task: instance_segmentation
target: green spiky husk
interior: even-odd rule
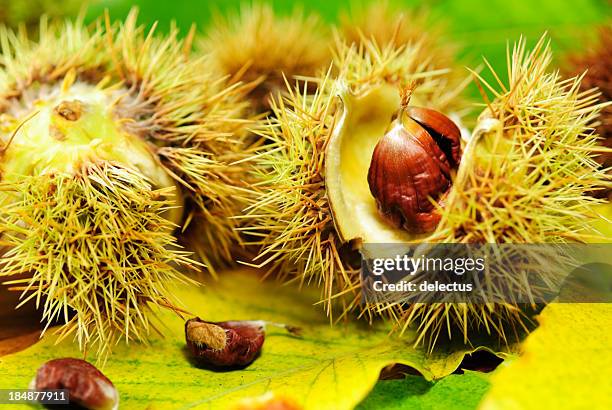
[[[239,83],[228,87],[222,76],[212,71],[209,57],[190,54],[193,31],[182,41],[174,27],[167,36],[158,37],[137,24],[135,11],[122,23],[111,23],[107,17],[86,28],[81,21],[53,25],[42,20],[38,42],[31,41],[24,33],[1,29],[2,65],[0,72],[0,134],[3,144],[1,165],[5,209],[0,215],[2,239],[9,248],[4,250],[2,277],[24,291],[24,300],[35,299],[42,307],[44,319],[49,321],[74,309],[75,315],[59,332],[73,334],[85,351],[97,347],[101,358],[119,338],[145,340],[152,326],[147,314],[154,306],[180,310],[166,283],[173,279],[188,280],[177,269],[194,266],[173,233],[184,233],[197,224],[210,230],[215,238],[201,254],[209,262],[231,261],[230,248],[238,241],[233,218],[240,206],[242,168],[227,165],[244,156],[244,129],[250,121],[244,118],[246,88]],[[62,104],[83,107],[82,113],[61,112]],[[48,198],[37,206],[33,201]]]
[[[397,47],[412,43],[423,43],[429,54],[440,66],[450,66],[454,64],[456,49],[451,40],[445,36],[445,29],[438,20],[431,17],[429,12],[425,7],[415,8],[403,8],[386,0],[365,4],[355,3],[349,13],[341,15],[340,33],[347,42],[358,44],[366,40],[374,40],[378,44],[392,44]]]
[[[102,348],[116,343],[117,334],[121,334],[127,339],[145,340],[150,324],[151,305],[172,307],[173,299],[167,287],[170,281],[190,281],[177,270],[177,266],[192,267],[189,253],[177,249],[172,232],[176,226],[162,216],[173,204],[171,189],[153,189],[150,183],[140,173],[109,162],[84,165],[77,175],[66,173],[25,177],[17,183],[2,186],[8,200],[3,208],[2,223],[3,245],[9,247],[2,259],[2,275],[9,277],[26,275],[26,278],[6,281],[8,285],[25,292],[22,304],[32,300],[43,307],[43,320],[48,324],[55,321],[67,322],[59,330],[62,337],[75,335],[82,350],[92,345]]]
[[[327,311],[331,318],[333,301],[337,301],[342,307],[343,315],[358,308],[360,303],[358,261],[354,251],[341,241],[334,227],[332,212],[326,195],[324,177],[325,149],[342,106],[336,95],[338,85],[346,86],[355,94],[364,93],[377,85],[402,86],[416,80],[419,84],[415,97],[433,107],[445,111],[455,110],[455,99],[463,88],[449,86],[448,70],[437,66],[428,57],[423,44],[417,43],[398,48],[391,45],[381,48],[371,40],[358,45],[339,42],[331,71],[338,72],[340,81],[333,81],[328,73],[317,82],[317,92],[310,95],[308,85],[290,88],[284,99],[273,102],[273,117],[269,118],[261,134],[269,141],[253,159],[257,173],[254,179],[260,181],[256,186],[253,203],[248,210],[246,232],[254,238],[252,243],[262,248],[254,265],[269,267],[269,272],[306,283],[315,282],[322,290],[322,299],[326,301]]]
[[[219,70],[233,81],[241,80],[253,84],[253,89],[249,92],[249,97],[256,111],[265,111],[269,108],[268,99],[284,88],[284,76],[291,79],[297,76],[314,76],[319,69],[328,67],[331,57],[329,51],[329,30],[315,14],[306,14],[297,8],[288,16],[277,14],[271,6],[261,3],[243,4],[238,13],[227,16],[217,15],[203,40],[199,44],[203,51],[211,54],[213,62]]]
[[[480,138],[489,142],[468,144],[456,181],[452,189],[439,228],[423,242],[460,242],[535,243],[585,241],[597,237],[589,229],[589,206],[598,202],[586,193],[600,184],[611,183],[597,167],[592,150],[598,142],[591,129],[601,107],[596,105],[597,93],[579,91],[580,78],[565,80],[547,70],[552,55],[542,40],[532,53],[526,53],[524,42],[519,43],[508,60],[509,86],[499,82],[498,90],[486,85],[495,96],[482,120],[495,121],[495,130],[489,130],[480,122]],[[250,213],[254,226],[250,229],[262,249],[257,262],[290,279],[316,283],[320,287],[330,315],[334,303],[341,306],[344,316],[353,310],[366,317],[387,316],[397,321],[400,333],[413,324],[420,334],[417,343],[435,344],[441,334],[453,335],[457,330],[466,343],[470,335],[481,330],[505,339],[526,327],[527,317],[521,308],[510,303],[485,305],[445,304],[404,305],[395,303],[360,305],[358,260],[349,245],[339,240],[326,194],[324,178],[325,148],[337,121],[338,103],[333,91],[334,82],[326,78],[319,83],[318,92],[311,96],[302,89],[292,91],[274,106],[274,118],[269,120],[265,135],[271,143],[255,160],[260,170],[260,183]],[[345,71],[340,77],[355,91],[368,90],[372,82],[396,81],[402,84],[417,76],[423,83],[416,90],[418,98],[432,108],[445,111],[453,100],[453,94],[444,92],[443,78],[427,72],[427,66],[414,66],[416,54],[410,56],[410,50],[388,55],[369,47],[342,54],[350,58],[337,60]],[[506,152],[488,151],[491,138],[499,138]],[[539,275],[557,275],[553,268]]]
[[[552,53],[543,36],[530,52],[526,48],[524,40],[519,41],[508,55],[508,83],[503,82],[493,70],[497,84],[490,84],[477,74],[477,81],[493,94],[493,100],[488,103],[466,148],[463,161],[442,214],[442,220],[429,241],[449,243],[563,243],[596,241],[602,238],[591,229],[590,221],[599,217],[592,207],[601,202],[591,197],[588,192],[599,186],[610,186],[610,179],[598,167],[592,149],[597,150],[598,138],[592,129],[603,106],[597,103],[598,93],[596,89],[582,91],[580,87],[582,76],[564,79],[556,72],[549,71]],[[469,341],[470,334],[482,329],[506,339],[528,327],[529,317],[515,303],[485,305],[461,304],[412,305],[402,311],[401,320],[404,326],[414,322],[418,324],[421,337],[433,344],[440,333],[450,333],[458,329],[465,342]],[[561,261],[552,260],[535,273],[546,283],[557,283],[564,279]],[[507,279],[500,282],[509,288],[500,294],[533,294],[538,291],[525,282],[516,283]],[[501,275],[510,278],[521,277],[525,273],[511,263]]]
[[[609,50],[612,46],[612,23],[600,28],[597,42],[589,47],[584,53],[571,56],[566,67],[566,71],[568,71],[573,75],[579,75],[586,71],[580,87],[585,91],[597,87],[600,91],[599,102],[604,103],[612,101],[612,55]],[[601,145],[612,150],[612,106],[608,105],[603,108],[599,117],[599,123],[595,130],[601,139]],[[601,152],[596,158],[603,168],[607,168],[609,173],[612,166],[612,153],[608,152]],[[597,196],[610,198],[612,190],[608,189],[594,192]]]

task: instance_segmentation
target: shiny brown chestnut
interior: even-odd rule
[[[196,317],[187,321],[185,325],[185,335],[187,344],[193,354],[201,363],[218,367],[231,367],[245,366],[253,362],[261,350],[265,337],[265,323],[261,321],[242,321],[208,322]]]
[[[29,387],[34,390],[67,389],[70,403],[91,410],[115,410],[119,408],[119,395],[113,383],[96,367],[84,360],[73,358],[61,358],[48,361],[38,369],[35,377]]]
[[[385,134],[375,147],[368,173],[368,182],[370,190],[376,201],[379,214],[392,225],[412,233],[425,233],[433,231],[439,223],[440,217],[432,200],[441,205],[452,184],[452,171],[458,167],[461,158],[460,131],[456,124],[445,115],[432,109],[408,106],[411,90],[402,96],[402,105]]]

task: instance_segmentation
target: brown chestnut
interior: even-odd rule
[[[198,318],[187,320],[185,327],[185,334],[187,344],[194,356],[202,363],[218,367],[231,367],[245,366],[253,362],[261,350],[265,337],[265,324],[260,321],[242,321],[208,322]]]
[[[425,233],[433,231],[439,223],[440,217],[432,200],[440,205],[451,186],[452,170],[457,168],[461,157],[460,130],[446,115],[432,109],[408,106],[409,94],[402,97],[402,105],[385,134],[375,147],[368,173],[368,182],[370,190],[376,201],[379,214],[392,225],[412,233]]]
[[[95,410],[114,410],[119,408],[119,395],[112,382],[96,367],[84,360],[72,358],[61,358],[48,361],[39,368],[30,388],[37,390],[67,389],[70,403],[78,405],[86,409]]]

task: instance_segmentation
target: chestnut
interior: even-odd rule
[[[185,325],[185,332],[186,342],[192,353],[201,363],[217,367],[235,367],[246,366],[253,362],[261,350],[265,337],[265,324],[261,321],[242,321],[208,322],[197,317],[187,321]]]
[[[441,205],[452,184],[452,171],[457,169],[461,158],[460,130],[446,115],[432,109],[408,106],[411,90],[405,90],[402,99],[402,104],[385,134],[377,144],[374,150],[368,173],[368,182],[370,190],[376,201],[379,214],[387,221],[394,226],[416,234],[431,232],[438,226],[440,216],[433,201]]]

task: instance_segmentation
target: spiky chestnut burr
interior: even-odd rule
[[[182,41],[175,29],[161,39],[137,25],[135,11],[122,23],[111,24],[108,18],[87,29],[80,21],[62,24],[41,24],[38,42],[33,42],[22,33],[2,32],[2,68],[0,72],[1,204],[0,223],[3,245],[1,274],[11,287],[23,291],[23,303],[33,299],[42,309],[45,322],[60,319],[67,321],[59,330],[63,337],[73,335],[84,351],[96,347],[101,359],[118,339],[143,340],[154,326],[149,317],[152,308],[163,307],[177,310],[176,301],[168,287],[171,281],[190,281],[178,269],[194,267],[188,253],[181,249],[175,236],[197,214],[198,221],[216,232],[217,241],[210,244],[207,255],[223,254],[234,233],[229,213],[234,214],[233,201],[241,195],[234,189],[225,164],[239,148],[244,105],[239,84],[226,88],[221,76],[211,72],[208,58],[190,55],[192,32]]]
[[[509,61],[509,84],[499,83],[498,89],[485,84],[496,97],[483,114],[464,154],[443,207],[439,207],[440,222],[433,232],[416,235],[394,227],[381,218],[367,184],[367,172],[375,145],[384,134],[392,113],[401,105],[393,82],[404,83],[417,77],[421,81],[412,98],[415,104],[450,113],[454,96],[437,72],[417,63],[426,60],[427,51],[413,48],[380,50],[370,43],[360,49],[346,47],[336,66],[341,74],[336,79],[322,78],[317,93],[310,96],[296,89],[274,105],[274,115],[264,133],[270,140],[256,159],[262,182],[251,209],[254,234],[260,235],[260,261],[272,271],[301,281],[320,285],[330,313],[332,301],[348,312],[361,309],[364,316],[387,315],[398,321],[400,331],[415,325],[419,335],[416,342],[433,346],[441,333],[460,333],[464,341],[480,330],[506,338],[513,329],[523,327],[527,316],[513,303],[488,305],[456,304],[422,304],[408,305],[384,302],[360,307],[358,260],[350,250],[362,242],[377,243],[420,242],[534,243],[584,241],[591,235],[585,220],[590,205],[598,202],[585,193],[605,181],[605,176],[597,167],[590,150],[596,143],[596,137],[588,132],[602,106],[590,105],[596,101],[596,93],[578,91],[580,78],[564,80],[547,70],[552,55],[542,39],[531,53],[527,53],[523,40],[516,46]],[[550,268],[537,273],[545,279],[559,280],[559,273],[552,262]],[[508,280],[502,282],[523,294],[532,290],[527,285]],[[516,275],[511,266],[503,275]]]
[[[393,231],[382,224],[376,212],[376,205],[367,185],[367,172],[374,147],[389,125],[389,121],[400,105],[398,87],[415,80],[419,83],[411,99],[416,105],[434,108],[444,112],[455,111],[454,101],[462,89],[449,86],[448,69],[436,66],[420,43],[411,44],[398,48],[391,44],[381,47],[371,40],[360,45],[338,42],[331,74],[321,76],[315,93],[311,95],[304,87],[289,89],[286,98],[273,102],[273,114],[261,133],[269,142],[253,158],[258,185],[248,212],[245,230],[255,238],[254,245],[262,248],[254,264],[268,267],[270,271],[286,278],[321,284],[324,299],[330,316],[332,300],[339,300],[347,312],[359,307],[358,270],[359,262],[349,243],[351,239],[362,235],[362,225],[353,221],[358,220],[371,225],[367,230],[393,236]],[[357,191],[344,191],[349,186],[358,187]],[[341,142],[330,144],[332,140]]]
[[[269,107],[269,98],[279,91],[284,89],[284,76],[292,81],[295,76],[313,76],[319,70],[328,66],[331,59],[329,51],[329,30],[314,13],[307,15],[297,9],[287,16],[276,14],[272,6],[260,3],[244,4],[238,13],[227,16],[217,16],[204,39],[200,43],[200,47],[203,51],[211,53],[214,62],[222,72],[234,80],[257,83],[250,93],[249,97],[256,111],[267,111]]]
[[[353,3],[350,12],[341,14],[340,21],[339,33],[346,42],[358,44],[366,40],[373,40],[378,44],[392,44],[397,47],[412,43],[421,43],[424,49],[428,49],[428,57],[440,67],[453,67],[456,63],[456,54],[459,47],[446,35],[444,24],[438,19],[433,19],[426,7],[402,7],[387,0],[382,0],[365,4]],[[459,81],[464,77],[460,75],[456,77]]]
[[[601,93],[598,101],[603,103],[612,101],[612,55],[610,51],[612,47],[612,23],[600,28],[597,43],[593,45],[583,53],[570,56],[565,70],[572,75],[584,74],[580,87],[585,91],[597,87]],[[601,145],[612,151],[612,105],[607,105],[601,111],[599,118],[599,124],[595,130],[601,139]],[[612,152],[601,152],[596,158],[603,168],[612,169]],[[599,197],[609,197],[612,192],[610,188],[601,187],[593,193]]]
[[[597,90],[580,91],[581,76],[564,79],[558,73],[549,69],[552,58],[550,47],[543,35],[531,51],[527,50],[524,39],[520,39],[508,53],[508,80],[505,84],[494,71],[495,84],[489,84],[480,75],[475,74],[477,83],[495,96],[491,102],[484,96],[487,107],[481,114],[464,152],[464,157],[445,205],[437,230],[428,238],[427,242],[458,243],[525,243],[529,244],[582,242],[607,240],[591,229],[588,221],[602,218],[592,207],[602,202],[588,195],[595,186],[611,186],[610,178],[599,168],[594,156],[599,139],[592,131],[603,105],[597,103]],[[506,339],[518,329],[526,329],[530,318],[518,304],[492,304],[483,309],[482,305],[464,303],[460,304],[435,304],[428,306],[410,305],[400,316],[404,327],[416,322],[420,331],[419,340],[426,340],[431,346],[441,333],[458,331],[465,342],[479,329]],[[536,278],[521,284],[505,278],[518,278],[525,273],[511,264],[499,273],[507,290],[502,289],[500,294],[518,294],[537,295],[538,289],[528,284],[533,282],[560,283],[565,275],[554,259],[549,264],[541,266]]]

